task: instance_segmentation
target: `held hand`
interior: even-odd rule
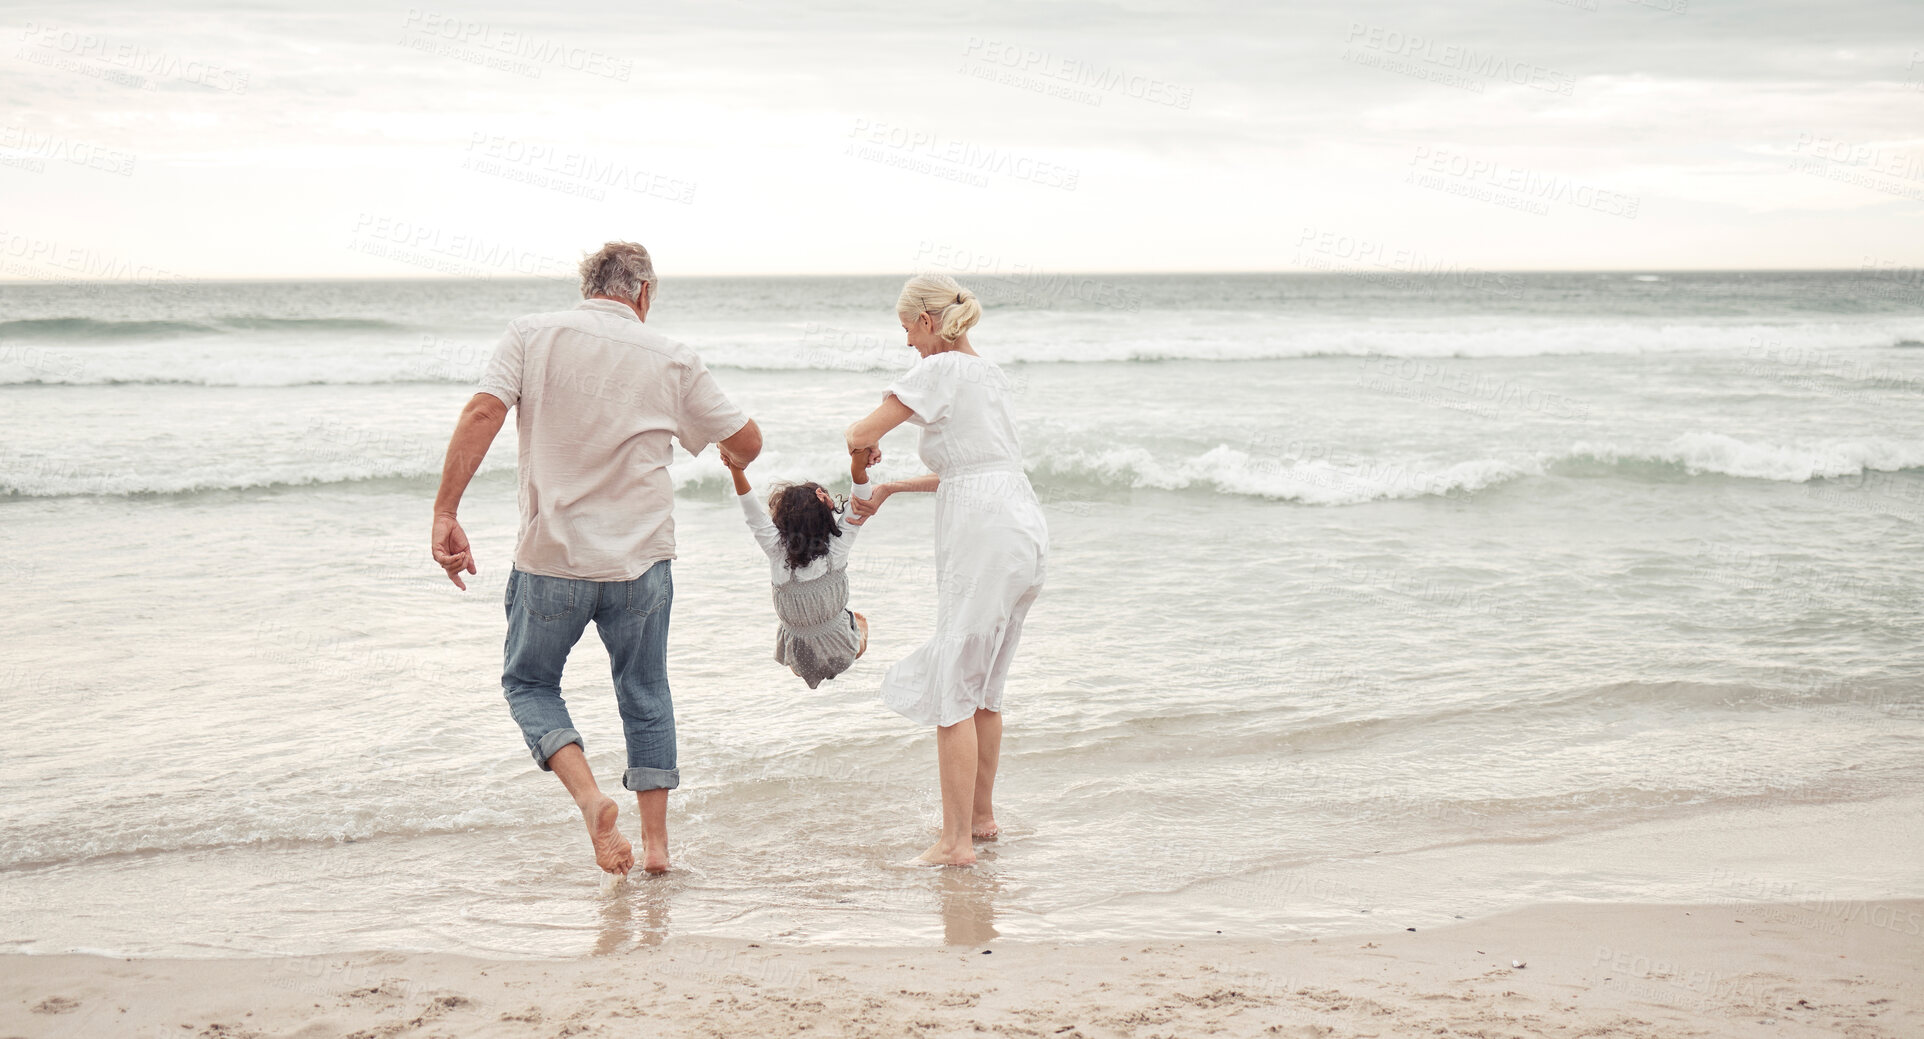
[[[873,443],[865,444],[858,441],[856,434],[856,428],[860,423],[850,425],[845,431],[845,444],[852,457],[865,450],[870,451],[870,460],[867,464],[877,464],[881,459],[879,444]]]
[[[849,504],[856,517],[852,522],[858,525],[866,522],[868,518],[875,515],[891,492],[884,484],[873,489],[871,498],[851,498]]]
[[[721,461],[725,468],[735,471],[745,471],[745,465],[740,462],[725,448],[718,445],[717,449]]]
[[[446,572],[448,577],[457,587],[465,591],[467,587],[459,574],[464,570],[469,574],[477,573],[469,541],[457,519],[451,514],[437,514],[434,519],[431,537],[431,551],[434,559]]]
[[[866,459],[859,463],[865,467],[871,467],[879,465],[884,460],[879,445],[864,448],[851,446],[849,452],[852,457],[860,459],[866,451]]]

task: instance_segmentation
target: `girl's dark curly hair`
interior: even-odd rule
[[[823,503],[817,495],[822,488],[814,482],[777,486],[770,498],[771,517],[786,553],[786,566],[791,570],[798,570],[829,552],[830,538],[841,537],[835,510]]]

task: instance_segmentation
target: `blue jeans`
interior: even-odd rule
[[[560,679],[568,655],[591,619],[610,655],[617,701],[624,728],[628,765],[622,781],[627,790],[675,789],[679,784],[674,718],[666,667],[666,645],[673,591],[669,560],[662,560],[631,582],[599,582],[537,575],[512,570],[505,595],[507,626],[502,685],[510,709],[538,766],[550,772],[549,757],[570,743],[583,744],[561,696]]]

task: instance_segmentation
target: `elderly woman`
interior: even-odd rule
[[[1009,377],[972,347],[967,332],[982,316],[976,297],[947,276],[921,275],[907,281],[897,302],[898,319],[921,360],[890,386],[881,405],[846,431],[850,453],[870,455],[886,433],[906,421],[921,428],[919,455],[931,474],[875,486],[869,499],[851,502],[859,516],[873,515],[896,492],[934,492],[938,610],[936,633],[912,655],[890,667],[883,681],[883,702],[912,721],[936,727],[943,812],[942,837],[919,858],[933,865],[970,866],[976,861],[972,838],[994,838],[993,787],[1000,753],[1002,692],[1026,615],[1043,585],[1048,536],[1043,514],[1026,476],[1011,411]]]

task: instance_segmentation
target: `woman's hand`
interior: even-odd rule
[[[869,498],[850,498],[849,504],[855,514],[855,519],[850,521],[859,525],[877,513],[883,503],[894,490],[891,484],[881,484],[874,487]]]

